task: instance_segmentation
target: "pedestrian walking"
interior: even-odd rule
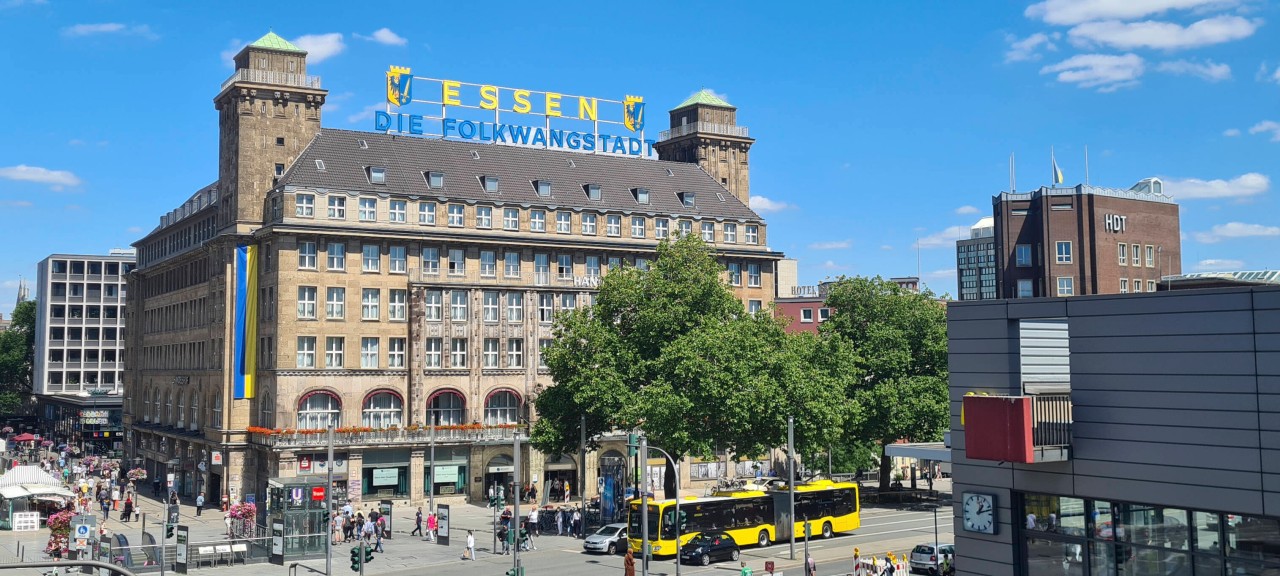
[[[472,530],[468,530],[467,534],[466,543],[463,559],[475,560],[475,538]]]
[[[744,560],[740,564],[741,568],[740,572],[740,576],[752,576],[753,573],[750,567],[749,568]]]
[[[120,519],[121,522],[130,522],[134,510],[134,504],[131,497],[126,497],[122,513]]]
[[[540,536],[539,523],[539,511],[535,506],[530,512],[528,516],[529,532],[535,536]]]
[[[635,559],[629,546],[624,557],[624,576],[635,576],[636,572],[635,565]]]
[[[572,535],[576,537],[580,534],[581,530],[581,521],[582,519],[579,510],[574,509],[572,520]]]
[[[431,511],[428,516],[428,534],[431,542],[436,542],[436,534],[438,527],[438,520],[436,511]]]
[[[227,534],[227,538],[230,539],[233,537],[232,530],[232,520],[231,516],[230,511],[224,512],[224,521],[226,528]]]
[[[564,532],[564,519],[565,514],[562,508],[556,511],[555,515],[555,519],[557,531],[557,536],[562,536]]]
[[[423,515],[422,508],[418,506],[415,516],[415,526],[413,530],[410,535],[417,535],[422,536],[423,522]]]
[[[510,554],[509,553],[513,541],[512,538],[512,531],[505,526],[500,526],[498,529],[498,538],[501,542],[502,546],[502,555]]]
[[[205,492],[200,492],[195,501],[196,507],[196,516],[199,517],[201,516],[202,510],[205,504]]]
[[[101,507],[103,514],[104,522],[109,519],[110,507],[110,501],[104,498],[101,502]]]
[[[112,510],[119,510],[119,504],[121,497],[121,493],[118,487],[113,487],[111,494],[112,506]]]
[[[812,556],[807,556],[806,563],[806,576],[817,576],[816,562]]]
[[[383,539],[384,535],[382,529],[375,527],[375,542],[374,551],[380,553],[384,552],[383,547]],[[379,522],[381,522],[382,518],[379,518]]]

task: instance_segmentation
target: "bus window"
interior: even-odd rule
[[[638,512],[639,508],[637,505],[632,505],[629,516],[629,538],[641,538],[643,533],[642,528],[642,518]],[[657,511],[651,508],[648,515],[649,517],[648,521],[649,537],[656,540],[658,537],[660,523]]]

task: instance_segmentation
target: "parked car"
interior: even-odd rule
[[[740,554],[740,548],[732,538],[723,532],[702,532],[690,539],[681,549],[679,558],[682,563],[707,565],[714,561],[723,560],[738,561]]]
[[[909,568],[912,573],[924,573],[932,575],[938,575],[942,568],[944,556],[950,556],[954,563],[954,546],[948,543],[944,544],[937,544],[937,551],[933,542],[916,545],[912,550],[909,560]]]
[[[604,525],[584,540],[583,547],[585,552],[602,552],[612,555],[617,553],[625,548],[627,540],[626,524],[620,523]]]

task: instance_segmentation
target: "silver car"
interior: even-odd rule
[[[911,552],[909,560],[909,565],[911,573],[924,573],[932,575],[936,575],[940,573],[944,563],[942,558],[947,557],[954,559],[954,545],[947,543],[940,543],[936,552],[933,543],[918,544]]]
[[[612,555],[625,548],[627,540],[626,525],[622,523],[604,525],[585,539],[583,545],[584,551],[591,552],[602,552]]]

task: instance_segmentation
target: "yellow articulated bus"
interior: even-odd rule
[[[751,545],[768,546],[773,542],[789,538],[792,532],[788,530],[788,486],[782,485],[763,490],[745,490],[730,492],[718,492],[712,497],[686,497],[679,501],[680,526],[678,546],[676,539],[676,499],[649,501],[648,524],[651,551],[656,556],[678,555],[679,547],[699,532],[713,530],[725,532],[741,546]],[[837,533],[849,532],[860,528],[860,500],[857,484],[822,480],[796,484],[795,489],[795,520],[789,524],[798,538],[803,538],[805,522],[809,523],[812,537],[828,538]],[[639,499],[629,502],[629,545],[633,552],[639,553],[643,542]]]

